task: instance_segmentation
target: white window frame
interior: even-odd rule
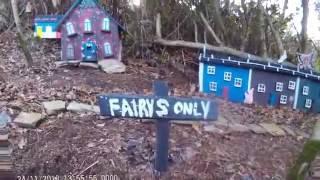
[[[210,82],[209,85],[209,90],[215,92],[217,91],[217,82]]]
[[[73,60],[75,56],[74,55],[74,48],[72,44],[68,44],[67,46],[66,53],[67,59],[72,60]]]
[[[102,26],[102,30],[105,31],[110,31],[110,19],[111,18],[107,17],[103,19]]]
[[[293,90],[295,90],[296,82],[294,81],[289,81],[288,88],[288,89]]]
[[[242,87],[242,79],[240,78],[235,78],[234,82],[234,86],[237,87]]]
[[[207,69],[207,74],[214,75],[215,73],[216,67],[214,66],[208,66]]]
[[[224,72],[224,80],[227,81],[231,81],[232,77],[232,73],[230,72]]]
[[[287,104],[288,97],[285,95],[281,95],[280,98],[280,104]]]
[[[111,44],[109,42],[105,42],[103,47],[104,49],[104,53],[105,57],[109,57],[113,55],[112,48]]]
[[[309,110],[312,106],[312,99],[306,99],[305,104],[305,108],[309,108]]]
[[[72,35],[76,34],[75,33],[74,25],[70,22],[67,22],[66,25],[67,32],[69,36]]]
[[[266,85],[261,83],[259,84],[258,85],[257,92],[261,93],[265,93],[266,91]]]
[[[90,19],[85,19],[84,24],[84,32],[92,32],[92,24]]]
[[[302,94],[307,96],[308,94],[309,96],[309,89],[310,91],[309,86],[303,86],[303,90]]]
[[[283,83],[281,82],[276,82],[276,91],[281,92],[283,91]]]

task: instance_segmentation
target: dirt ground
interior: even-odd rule
[[[144,123],[140,120],[126,119],[106,119],[94,114],[62,112],[48,117],[35,129],[23,129],[11,124],[10,140],[13,146],[12,158],[17,175],[101,175],[116,174],[122,179],[155,179],[153,172],[153,167],[155,147],[155,128],[153,123]],[[222,133],[204,132],[202,126],[179,125],[171,124],[170,140],[170,168],[168,173],[164,175],[161,179],[221,179],[266,180],[275,177],[284,178],[311,132],[315,119],[315,115],[282,108],[275,109],[229,103],[221,99],[216,99],[220,106],[220,113],[225,119],[242,124],[266,122],[272,122],[282,125],[287,125],[301,133],[295,136],[274,137],[269,134],[255,134],[251,132],[240,132]],[[42,112],[41,102],[51,100],[75,101],[94,104],[96,100],[96,95],[105,92],[117,92],[143,94],[152,94],[152,81],[159,79],[167,80],[172,88],[171,95],[180,96],[196,95],[201,96],[194,87],[198,82],[190,82],[181,74],[166,66],[154,67],[149,66],[142,60],[127,58],[128,67],[127,73],[109,75],[95,69],[87,68],[56,68],[54,62],[59,59],[59,44],[52,42],[34,42],[32,48],[35,65],[32,69],[25,67],[23,56],[18,50],[16,42],[12,39],[13,35],[5,33],[0,36],[0,88],[0,108],[10,113],[13,119],[21,111],[32,112]]]

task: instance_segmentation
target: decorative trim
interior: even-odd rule
[[[299,96],[300,84],[301,79],[300,81],[300,77],[298,77],[296,81],[296,83],[295,96],[294,100],[295,98],[293,108],[296,109],[297,109],[298,100]]]
[[[201,63],[199,65],[199,88],[200,92],[203,92],[203,88],[204,82],[203,84],[204,72],[204,65],[205,64]]]
[[[251,89],[252,77],[252,69],[249,69],[249,73],[248,82],[248,87],[247,91],[249,91]]]

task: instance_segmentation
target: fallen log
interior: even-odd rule
[[[272,62],[273,60],[268,58],[264,58],[254,55],[236,50],[228,47],[222,46],[219,47],[208,44],[192,42],[188,41],[178,40],[167,40],[160,38],[158,38],[154,40],[154,43],[165,46],[177,47],[181,47],[197,49],[203,49],[205,46],[207,50],[210,50],[221,53],[233,55],[242,58],[248,58],[248,56],[251,60],[268,61]]]

